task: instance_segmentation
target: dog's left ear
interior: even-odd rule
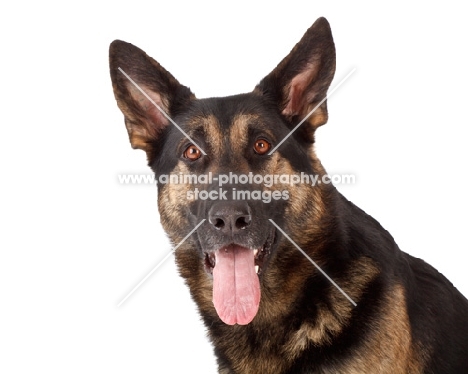
[[[307,31],[300,41],[293,49],[286,58],[282,60],[278,66],[257,85],[254,92],[267,96],[276,101],[283,116],[292,124],[296,124],[300,121],[325,97],[329,86],[333,78],[335,70],[335,48],[329,23],[325,18],[319,18]],[[328,118],[327,105],[326,99],[307,120],[309,124],[308,128],[304,128],[306,134],[313,139],[313,134],[316,128],[326,123]]]

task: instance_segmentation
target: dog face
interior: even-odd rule
[[[158,203],[163,227],[174,244],[180,243],[193,228],[199,225],[197,231],[183,242],[176,252],[176,259],[181,274],[186,280],[205,318],[215,320],[218,316],[225,324],[248,324],[258,315],[271,315],[268,306],[268,295],[274,293],[282,274],[291,270],[298,254],[282,243],[271,220],[292,233],[302,233],[291,238],[301,245],[310,246],[310,238],[316,236],[323,225],[327,186],[313,186],[302,183],[290,183],[281,177],[301,174],[323,175],[325,171],[316,157],[313,148],[315,130],[328,119],[326,101],[322,102],[300,127],[291,132],[325,97],[335,69],[335,50],[328,22],[319,18],[286,58],[249,93],[221,98],[197,99],[188,88],[182,85],[167,71],[141,50],[126,42],[114,41],[110,48],[111,77],[117,102],[124,115],[132,147],[142,149],[147,153],[148,163],[157,176],[168,176],[166,182],[158,183]]]

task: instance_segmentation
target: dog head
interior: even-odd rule
[[[299,175],[321,175],[325,173],[313,150],[315,130],[328,120],[326,93],[335,72],[335,49],[328,22],[322,18],[317,20],[287,57],[249,93],[221,98],[197,99],[190,89],[182,85],[157,62],[133,45],[115,40],[110,47],[111,78],[118,106],[122,111],[132,147],[145,150],[150,165],[158,179],[158,203],[163,227],[174,244],[183,243],[175,253],[181,274],[185,277],[195,299],[206,315],[218,316],[227,324],[248,324],[257,315],[262,294],[281,285],[271,283],[268,273],[279,272],[277,263],[297,260],[288,246],[279,239],[281,235],[271,220],[288,232],[303,233],[292,237],[299,245],[308,245],[304,238],[318,235],[319,222],[323,217],[324,192],[326,187],[294,182],[286,176]],[[185,238],[198,225],[196,232]]]

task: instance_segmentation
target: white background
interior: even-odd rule
[[[0,210],[0,373],[172,373],[200,371],[212,374],[216,369],[212,350],[188,292],[170,259],[119,309],[116,304],[169,252],[170,246],[160,226],[154,186],[121,186],[117,174],[148,172],[144,152],[131,150],[122,117],[115,103],[108,71],[108,43],[120,38],[143,48],[200,97],[227,95],[250,91],[289,51],[318,16],[326,16],[331,24],[337,49],[337,70],[335,84],[353,68],[357,71],[329,100],[330,122],[317,132],[318,154],[328,171],[357,174],[357,184],[338,187],[347,197],[381,222],[404,250],[431,263],[468,296],[468,279],[466,269],[468,199],[466,194],[467,128],[467,16],[462,2],[417,3],[397,1],[385,6],[372,2],[281,2],[258,5],[252,1],[232,5],[168,2],[62,2],[32,1],[0,6],[1,125],[0,146],[1,179]]]

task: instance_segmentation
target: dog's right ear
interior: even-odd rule
[[[153,146],[164,129],[170,122],[167,116],[172,117],[191,100],[195,97],[188,88],[182,85],[156,61],[150,57],[144,52],[131,44],[118,40],[111,43],[109,52],[110,72],[114,92],[117,103],[124,115],[126,126],[132,147],[144,150],[148,153],[152,151]],[[145,95],[138,89],[144,90]]]

